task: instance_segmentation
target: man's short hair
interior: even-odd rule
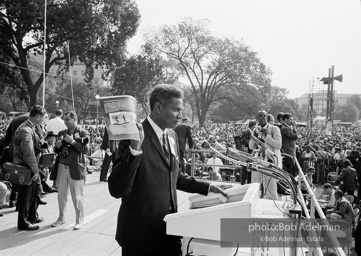
[[[35,117],[37,115],[44,115],[46,114],[46,110],[41,106],[39,105],[35,105],[31,108],[29,116],[31,117]]]
[[[278,121],[279,122],[280,122],[284,114],[283,112],[279,112],[276,117]]]
[[[56,113],[56,116],[62,116],[63,115],[63,111],[61,109],[57,109],[55,113]]]
[[[164,84],[160,84],[156,86],[155,86],[152,91],[150,95],[150,107],[152,111],[156,102],[160,102],[163,106],[166,106],[170,102],[172,98],[183,98],[183,92],[178,88],[171,85]]]
[[[290,119],[288,118],[292,117],[292,114],[288,113],[284,113],[286,114],[283,114],[282,118],[283,122],[285,119]]]
[[[76,115],[75,111],[71,111],[67,112],[63,115],[68,115],[69,113],[70,118],[71,118],[77,121],[78,120],[77,113]]]

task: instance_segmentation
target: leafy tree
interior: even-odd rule
[[[94,85],[94,89],[90,90],[85,82],[75,80],[73,83],[74,105],[76,113],[79,115],[79,119],[95,118],[97,111],[97,102],[95,98],[96,95],[105,96],[111,96],[110,88],[98,85]],[[61,81],[57,81],[57,86],[51,89],[47,90],[49,106],[47,109],[48,112],[55,112],[56,108],[55,102],[59,100],[59,107],[65,111],[73,110],[72,92],[69,90],[70,86],[70,80],[63,80]]]
[[[203,126],[212,103],[225,99],[227,98],[226,91],[219,90],[223,87],[231,87],[236,90],[243,91],[251,84],[255,85],[261,94],[265,94],[269,88],[271,80],[270,78],[271,72],[266,67],[258,58],[255,52],[251,51],[247,46],[238,41],[225,38],[220,39],[211,35],[203,21],[194,21],[191,19],[186,19],[173,26],[164,26],[158,32],[148,33],[146,39],[155,49],[169,58],[175,60],[178,64],[178,68],[188,80],[192,88],[196,111],[200,126]]]
[[[134,96],[147,114],[148,112],[148,92],[156,85],[160,83],[173,83],[178,78],[178,74],[174,69],[171,61],[164,60],[159,54],[155,53],[149,44],[144,44],[142,52],[138,55],[134,55],[124,61],[120,66],[116,67],[114,74],[114,81],[112,87],[112,92],[120,95],[124,94]]]
[[[85,82],[90,82],[93,77],[93,68],[98,66],[105,67],[105,75],[112,70],[112,66],[121,61],[127,40],[135,34],[140,16],[137,6],[133,0],[79,0],[75,1],[55,0],[48,0],[46,23],[46,47],[45,74],[56,63],[61,64],[63,60],[65,69],[67,69],[68,61],[68,45],[70,50],[71,61],[79,60],[87,65]],[[0,6],[0,54],[6,62],[17,66],[16,72],[6,72],[6,79],[15,80],[15,75],[20,74],[22,79],[21,83],[13,83],[16,90],[21,92],[25,86],[28,107],[37,103],[37,93],[43,81],[43,75],[39,74],[33,80],[29,66],[28,59],[30,55],[44,55],[44,0],[25,1],[21,0],[2,0]]]
[[[351,103],[356,106],[356,107],[361,113],[361,95],[355,94],[356,95],[352,95],[348,100],[348,103]]]
[[[267,106],[268,105],[267,109],[269,110],[268,112],[272,114],[276,119],[276,117],[279,112],[290,113],[294,116],[295,120],[305,120],[305,117],[300,113],[299,112],[299,107],[296,101],[288,98],[287,96],[288,92],[287,89],[275,86],[272,86],[268,97],[267,96],[268,102]],[[306,119],[307,121],[307,117],[306,115]]]
[[[343,105],[335,105],[334,118],[336,120],[340,120],[343,122],[355,122],[359,120],[360,116],[360,112],[356,106],[352,103],[349,102]]]

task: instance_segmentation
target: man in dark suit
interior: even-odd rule
[[[77,124],[77,115],[73,110],[64,115],[64,122],[68,129],[60,131],[58,134],[58,141],[56,142],[54,151],[58,154],[50,178],[52,180],[56,180],[58,190],[59,218],[51,225],[54,227],[64,224],[66,220],[66,208],[68,196],[68,190],[70,189],[72,199],[76,214],[76,220],[74,230],[82,228],[84,216],[84,189],[86,173],[85,162],[85,158],[84,154],[88,153],[89,149],[89,132]]]
[[[185,155],[184,157],[187,142],[190,149],[194,148],[193,147],[192,131],[192,127],[187,123],[191,120],[188,119],[190,118],[184,117],[181,124],[178,124],[174,130],[176,133],[178,137],[179,148],[180,154],[180,160],[182,164],[183,169],[184,167],[184,161]]]
[[[41,150],[41,139],[36,131],[36,127],[42,124],[45,113],[45,109],[40,106],[33,106],[29,115],[29,119],[22,123],[16,131],[13,143],[14,143],[13,160],[14,164],[26,166],[31,169],[33,174],[31,185],[19,185],[18,206],[18,230],[34,230],[39,229],[38,225],[32,225],[43,221],[43,218],[39,218],[37,213],[38,203],[38,199],[36,195],[36,188],[37,184],[40,180],[40,175],[39,177],[40,169],[38,163],[37,157]]]
[[[281,136],[282,134],[282,149],[281,147],[282,152],[294,157],[296,156],[296,144],[295,142],[298,138],[298,136],[295,123],[294,122],[293,117],[290,113],[285,113],[282,117]],[[284,161],[283,165],[283,169],[287,171],[289,173],[294,177],[298,175],[294,162],[294,159],[286,155]]]
[[[147,256],[151,255],[164,256],[181,256],[181,237],[166,235],[166,224],[162,219],[168,214],[177,212],[177,199],[176,188],[191,193],[207,195],[209,191],[220,193],[227,196],[220,188],[203,181],[198,181],[191,177],[183,175],[179,169],[179,151],[177,135],[173,130],[182,117],[183,103],[183,92],[176,87],[164,85],[157,85],[153,90],[150,96],[150,103],[151,113],[138,128],[140,140],[120,141],[118,151],[120,156],[116,161],[108,180],[110,194],[116,198],[122,198],[122,203],[119,211],[116,239],[122,247],[122,256]]]
[[[107,178],[108,170],[112,161],[114,163],[117,155],[116,152],[118,141],[116,140],[111,140],[109,139],[109,135],[107,129],[105,129],[103,139],[100,148],[105,151],[105,154],[101,168],[100,177],[100,181],[108,182]]]

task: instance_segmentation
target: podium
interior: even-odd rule
[[[266,219],[272,219],[290,218],[284,215],[284,211],[286,211],[287,205],[285,201],[276,201],[260,198],[260,183],[253,183],[245,185],[238,185],[226,190],[229,197],[227,203],[222,195],[211,193],[207,196],[197,195],[192,195],[189,197],[190,205],[190,209],[177,213],[166,215],[164,219],[167,226],[167,234],[172,235],[183,236],[183,255],[186,255],[188,244],[193,256],[231,256],[235,255],[239,256],[262,255],[262,250],[256,247],[251,248],[251,243],[248,248],[224,247],[221,246],[221,219],[255,218]],[[293,248],[269,248],[270,255],[305,255],[301,248],[297,248],[298,254],[292,254],[290,250]]]
[[[224,248],[220,246],[221,234],[221,218],[251,218],[256,211],[257,204],[260,199],[260,183],[252,183],[250,184],[236,186],[226,190],[229,197],[227,202],[224,202],[224,197],[219,194],[209,193],[209,196],[195,195],[189,196],[190,204],[190,210],[172,214],[166,215],[164,220],[167,224],[167,234],[180,236],[184,236],[183,244],[185,247],[189,238],[193,238],[192,245],[193,255],[223,256],[233,255],[237,248]],[[183,249],[184,256],[187,249]]]

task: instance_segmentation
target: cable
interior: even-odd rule
[[[233,256],[236,256],[238,252],[239,247],[239,243],[237,243],[237,247],[235,253],[234,252]]]
[[[193,252],[189,253],[189,248],[190,244],[193,239],[193,237],[191,237],[188,243],[187,248],[186,256],[190,256],[194,253]]]
[[[286,215],[287,216],[292,218],[292,215],[285,212],[280,209],[275,202],[275,200],[272,200],[274,204],[280,212]]]

